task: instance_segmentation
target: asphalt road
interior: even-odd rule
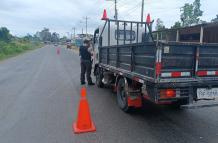
[[[90,105],[92,117],[97,129],[96,133],[88,133],[76,135],[72,131],[72,122],[76,120],[79,95],[81,86],[79,80],[80,71],[79,64],[79,58],[78,53],[62,48],[59,56],[56,53],[56,48],[51,46],[46,47],[32,51],[5,61],[0,62],[0,143],[137,143],[202,143],[218,143],[218,107],[213,107],[190,109],[177,110],[166,107],[162,107],[146,104],[144,108],[131,114],[126,114],[119,109],[116,103],[116,98],[110,89],[100,89],[95,86],[87,87],[87,94]]]

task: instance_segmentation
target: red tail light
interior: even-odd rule
[[[218,71],[197,71],[197,75],[200,76],[217,76],[218,75]]]
[[[172,98],[176,97],[176,90],[172,89],[163,89],[161,90],[160,91],[160,98],[164,99],[167,98]]]

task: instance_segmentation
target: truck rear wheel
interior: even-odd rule
[[[96,84],[99,88],[103,88],[104,86],[103,81],[102,83],[103,78],[103,74],[101,72],[99,67],[98,66],[96,73]]]
[[[181,103],[175,102],[177,103],[171,103],[173,104],[169,105],[169,108],[175,110],[180,110],[181,108]]]
[[[130,111],[130,107],[128,105],[128,94],[126,90],[126,86],[125,83],[126,85],[124,78],[120,78],[122,79],[119,79],[117,86],[117,99],[118,105],[124,112],[128,112]]]

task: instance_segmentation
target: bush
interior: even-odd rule
[[[5,58],[5,55],[2,53],[0,53],[0,60]]]
[[[8,42],[0,41],[0,59],[3,59],[9,56],[11,56],[15,55],[19,53],[21,53],[27,50],[38,48],[42,45],[41,44],[37,42],[35,42],[25,41],[21,39],[22,40],[15,40],[11,42]]]
[[[0,40],[6,42],[10,42],[12,38],[12,35],[11,35],[9,30],[5,27],[1,27],[0,30]]]

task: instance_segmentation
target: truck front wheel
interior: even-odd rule
[[[122,79],[119,79],[117,86],[117,99],[118,105],[124,112],[128,112],[130,111],[130,107],[128,105],[128,97],[127,99],[128,93],[127,94],[126,84],[124,78],[120,78]]]

